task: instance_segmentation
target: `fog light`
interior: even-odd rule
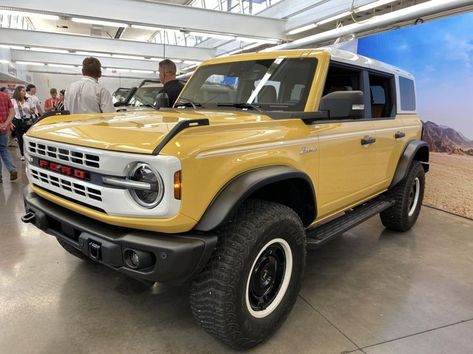
[[[124,252],[124,259],[126,266],[132,269],[139,269],[146,268],[152,266],[155,262],[154,255],[148,252],[130,249],[126,249]]]

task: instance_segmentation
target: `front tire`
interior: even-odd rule
[[[304,229],[301,220],[293,210],[283,205],[259,200],[250,200],[243,205],[232,220],[218,230],[219,238],[216,250],[208,264],[193,282],[191,290],[191,306],[194,317],[206,331],[233,348],[238,349],[248,349],[260,343],[271,336],[284,321],[292,308],[297,298],[305,265],[306,250]]]
[[[413,161],[407,176],[390,192],[390,196],[394,198],[395,202],[394,206],[380,213],[381,221],[386,228],[402,232],[408,231],[415,223],[419,215],[424,195],[425,179],[425,173],[421,163],[417,161]]]

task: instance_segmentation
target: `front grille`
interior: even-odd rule
[[[44,184],[52,186],[57,188],[65,192],[71,193],[76,196],[87,197],[102,202],[102,194],[100,190],[83,185],[79,183],[70,181],[56,176],[44,170],[37,170],[31,167],[31,175],[33,179]]]
[[[79,165],[92,167],[96,168],[100,168],[100,159],[98,155],[84,153],[72,150],[61,148],[56,147],[45,143],[38,143],[29,141],[28,146],[28,151],[33,154],[40,155],[68,162],[71,162]]]

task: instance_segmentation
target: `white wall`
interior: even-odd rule
[[[0,76],[1,86],[5,86],[6,82],[13,81],[18,84],[26,82],[29,82],[32,77],[33,76],[29,73],[24,65],[19,65],[15,63],[0,63]],[[11,52],[9,48],[0,48],[0,59],[10,61],[11,59]]]
[[[58,74],[44,73],[33,73],[33,83],[37,88],[37,95],[43,105],[46,99],[50,97],[49,90],[52,88],[56,88],[58,92],[62,89],[66,89],[69,84],[80,79],[81,75]],[[98,81],[104,85],[112,94],[118,87],[130,87],[137,86],[141,83],[142,79],[137,79],[114,77],[103,77]]]

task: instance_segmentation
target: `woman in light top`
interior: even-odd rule
[[[27,101],[26,96],[26,91],[24,86],[17,86],[13,94],[12,102],[15,112],[15,116],[13,120],[14,128],[14,132],[17,139],[22,161],[24,160],[23,136],[32,124],[31,109],[30,105]]]

